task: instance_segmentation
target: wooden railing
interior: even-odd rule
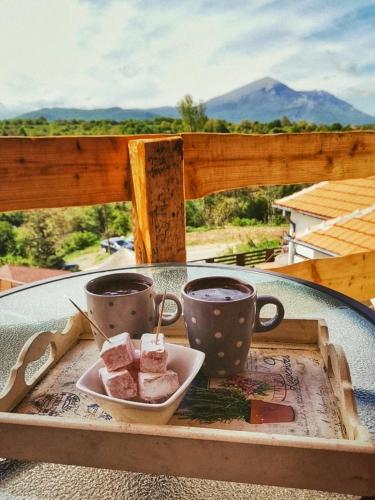
[[[313,182],[363,177],[375,175],[375,132],[348,132],[262,135],[218,134],[183,134],[179,136],[120,136],[96,137],[0,138],[0,211],[98,204],[117,201],[132,201],[135,233],[137,262],[184,262],[186,258],[184,201],[220,191],[254,185],[270,185]]]
[[[281,251],[281,247],[273,247],[275,248],[257,249],[251,250],[251,251],[234,254],[230,254],[219,256],[202,259],[194,261],[195,262],[217,263],[221,264],[242,266],[253,267],[257,264],[268,262],[273,262],[275,258]]]
[[[194,199],[214,192],[254,185],[267,185],[308,183],[349,178],[364,177],[374,174],[375,150],[375,132],[347,132],[259,135],[223,134],[183,134],[179,136],[168,136],[167,141],[183,141],[185,199]],[[145,144],[144,149],[156,148],[158,157],[168,160],[168,152],[165,148],[165,136],[133,136],[21,137],[0,137],[0,211],[86,205],[131,200],[132,192],[129,148],[132,143]],[[133,164],[144,154],[141,147],[133,146]],[[160,146],[151,146],[156,141]]]
[[[287,266],[272,267],[272,271],[283,273],[317,283],[334,289],[344,294],[361,301],[367,301],[375,296],[375,252],[364,252],[340,257],[309,260]]]

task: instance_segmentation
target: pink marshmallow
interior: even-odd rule
[[[167,368],[167,357],[168,355],[164,345],[164,334],[159,334],[157,344],[156,341],[156,334],[148,333],[143,334],[141,339],[140,362],[140,371],[147,373],[164,373]]]
[[[101,368],[99,371],[99,375],[101,379],[107,395],[115,398],[122,399],[130,399],[136,397],[138,392],[137,388],[137,384],[127,369],[124,369],[116,371],[108,371],[107,368]]]
[[[168,370],[164,373],[147,373],[139,372],[138,376],[139,394],[141,399],[149,403],[156,403],[161,402],[166,399],[178,389],[179,385],[178,377],[177,373],[171,370]]]
[[[138,386],[138,378],[139,368],[137,367],[135,362],[131,363],[133,364],[127,366],[126,368],[129,372],[132,377]]]
[[[134,352],[134,356],[133,365],[136,370],[140,371],[140,349],[135,349]]]
[[[111,371],[126,367],[132,363],[134,358],[134,350],[129,333],[125,332],[110,338],[110,342],[105,340],[101,350],[100,355],[107,369]]]

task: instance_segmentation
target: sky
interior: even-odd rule
[[[20,112],[51,106],[90,108],[118,106],[125,108],[144,108],[176,104],[187,92],[196,99],[204,101],[266,76],[279,80],[296,90],[325,90],[349,102],[362,111],[375,115],[375,0],[107,0],[0,0],[0,108]]]

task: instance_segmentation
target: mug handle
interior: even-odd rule
[[[168,315],[163,314],[161,325],[164,326],[170,325],[176,321],[181,316],[182,312],[182,308],[180,300],[177,295],[167,292],[166,295],[166,299],[172,300],[176,304],[177,310],[174,314],[166,314]],[[159,313],[160,305],[162,301],[164,294],[156,294],[155,299],[156,309]],[[156,325],[158,320],[158,315],[157,314]]]
[[[277,298],[270,296],[264,295],[257,298],[256,304],[255,327],[255,332],[266,332],[272,330],[280,324],[284,317],[284,308],[281,302]],[[277,309],[276,314],[274,317],[264,322],[261,321],[259,316],[261,310],[263,306],[268,305],[266,304],[271,304],[275,305]]]

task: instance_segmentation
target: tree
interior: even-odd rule
[[[25,213],[21,211],[14,211],[12,212],[6,212],[0,213],[0,221],[4,221],[8,222],[13,226],[18,227],[22,225],[24,223],[25,219]]]
[[[61,228],[64,227],[63,214],[61,211],[53,210],[36,210],[29,213],[28,220],[24,227],[25,231],[24,236],[24,244],[28,250],[28,254],[31,258],[33,264],[43,267],[48,267],[57,268],[61,267],[64,262],[59,251],[59,247],[61,240]]]
[[[195,104],[191,95],[186,95],[178,104],[178,110],[182,119],[185,130],[190,132],[199,131],[203,131],[208,118],[205,113],[205,107],[202,101],[197,104]]]
[[[203,198],[198,200],[187,200],[185,205],[186,209],[186,225],[192,227],[196,227],[205,226],[204,202]]]
[[[227,124],[225,120],[214,119],[210,119],[208,120],[207,120],[204,127],[204,131],[208,132],[227,133],[230,131],[227,126]]]
[[[7,221],[0,221],[0,256],[3,256],[10,252],[14,249],[15,243],[15,236],[13,228],[11,224]]]
[[[237,128],[239,132],[246,133],[251,133],[253,130],[253,123],[248,120],[243,120],[238,124]]]
[[[339,123],[336,122],[332,124],[330,128],[333,131],[341,131],[343,128],[343,126]]]
[[[131,229],[131,205],[128,203],[116,203],[108,206],[107,214],[108,222],[108,230],[111,235],[126,235]]]
[[[284,115],[281,120],[281,123],[282,127],[287,127],[292,125],[292,124],[288,117]]]

